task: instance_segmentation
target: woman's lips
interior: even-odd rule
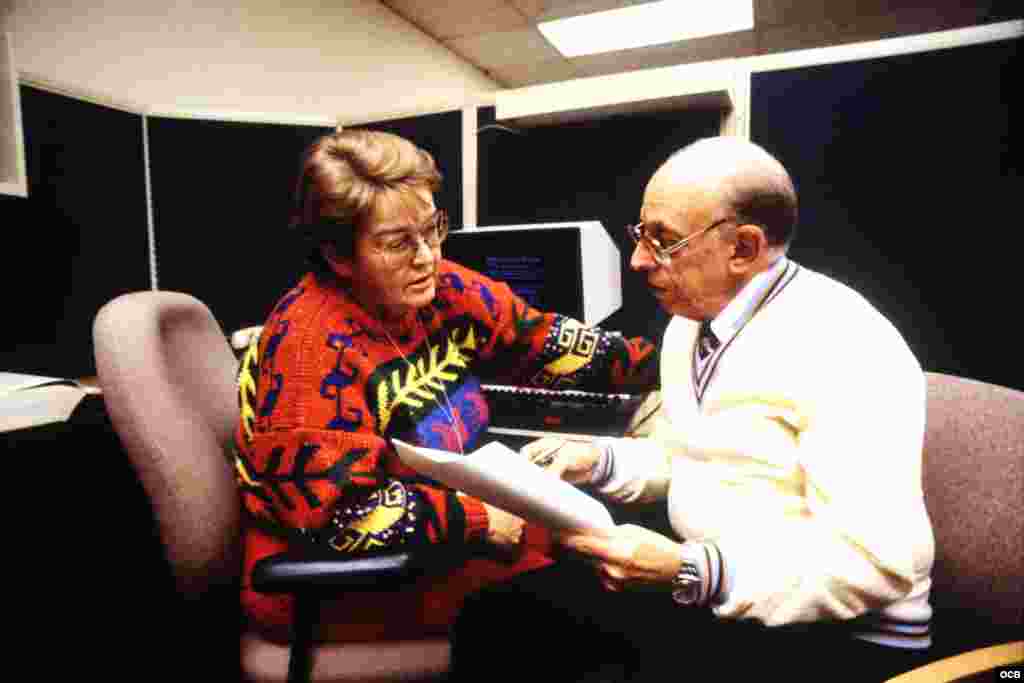
[[[428,275],[416,280],[412,281],[408,286],[414,289],[423,289],[430,285],[433,280],[434,276],[432,275]]]

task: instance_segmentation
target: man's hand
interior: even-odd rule
[[[525,445],[519,452],[524,455],[532,462],[544,468],[549,472],[572,484],[584,484],[589,482],[594,468],[601,456],[601,449],[590,441],[571,440],[553,437],[546,437]]]
[[[681,544],[653,531],[634,525],[619,525],[609,537],[581,534],[565,534],[558,539],[561,545],[590,559],[596,566],[600,581],[607,590],[614,591],[660,586],[669,589],[682,564]]]

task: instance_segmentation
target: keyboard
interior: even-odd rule
[[[594,393],[574,390],[554,390],[504,385],[483,384],[482,390],[490,408],[491,416],[490,433],[541,437],[549,433],[587,437],[602,436],[622,436],[632,417],[644,399],[644,395]]]

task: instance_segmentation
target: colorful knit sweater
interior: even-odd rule
[[[388,328],[360,307],[337,278],[309,273],[282,298],[244,356],[239,375],[241,418],[236,434],[236,471],[247,517],[245,577],[258,559],[309,542],[345,555],[419,543],[445,543],[463,551],[484,540],[489,524],[483,503],[450,490],[404,466],[388,440],[393,437],[414,444],[451,451],[471,452],[490,420],[479,377],[489,381],[597,391],[638,392],[652,389],[658,378],[657,356],[651,343],[584,326],[573,319],[532,309],[505,285],[448,261],[441,261],[435,301]],[[546,563],[544,556],[529,550],[514,565],[473,558],[453,574],[424,580],[418,588],[398,595],[350,596],[325,609],[323,621],[332,624],[322,636],[336,640],[366,640],[417,636],[447,628],[462,596],[484,584]],[[242,602],[250,618],[267,630],[290,622],[290,601],[250,591],[246,580]],[[533,529],[528,538],[541,538]]]

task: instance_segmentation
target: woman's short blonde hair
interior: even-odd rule
[[[295,205],[289,224],[311,247],[311,257],[315,264],[321,264],[320,246],[331,244],[339,256],[351,256],[356,226],[369,217],[386,198],[416,201],[416,191],[426,189],[435,192],[441,187],[442,177],[432,156],[406,139],[390,133],[360,129],[344,129],[325,135],[314,142],[304,154],[295,193]]]

